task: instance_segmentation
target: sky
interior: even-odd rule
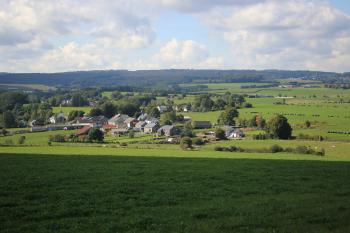
[[[57,72],[83,70],[95,70],[126,69],[130,70],[182,68],[189,69],[275,69],[300,70],[316,70],[342,72],[350,71],[350,0],[190,0],[26,0],[0,0],[0,72]]]

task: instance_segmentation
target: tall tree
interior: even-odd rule
[[[16,127],[16,121],[15,117],[11,111],[7,111],[3,112],[3,113],[1,117],[1,126],[4,128],[9,128]]]
[[[77,107],[82,106],[86,106],[88,102],[86,98],[83,97],[81,93],[77,93],[73,95],[72,100],[72,106]]]
[[[234,118],[238,117],[239,114],[236,108],[231,107],[227,107],[220,115],[218,121],[219,124],[222,125],[228,125],[232,126],[235,125],[235,121]]]
[[[103,115],[107,117],[107,118],[111,118],[112,117],[116,114],[117,110],[115,105],[114,104],[110,102],[107,102],[101,105],[101,109],[103,113]]]
[[[266,129],[266,132],[271,135],[275,138],[282,139],[290,139],[292,134],[292,128],[288,122],[287,118],[281,115],[278,115],[268,121]]]
[[[104,139],[104,135],[102,131],[100,129],[96,128],[93,128],[89,130],[88,135],[89,139],[92,141],[102,142]]]

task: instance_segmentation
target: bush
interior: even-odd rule
[[[205,144],[203,140],[200,138],[194,138],[192,141],[194,145],[200,146],[198,145],[204,145]]]
[[[0,135],[1,133],[4,137],[5,136],[9,134],[9,130],[8,132],[5,128],[3,128],[0,130]]]
[[[304,154],[310,154],[310,148],[309,148],[305,146],[297,146],[295,150],[297,153]]]
[[[268,134],[263,134],[259,133],[258,135],[253,135],[252,138],[253,136],[253,140],[264,140],[271,139],[271,136]]]
[[[224,151],[224,147],[217,146],[213,149],[216,151]]]
[[[64,135],[57,134],[55,135],[50,135],[49,137],[49,141],[52,142],[66,142],[66,139]]]
[[[306,123],[305,124],[306,128],[310,128],[311,124],[312,123],[308,120],[304,122]]]
[[[88,136],[92,142],[93,141],[102,142],[104,139],[104,135],[102,131],[100,129],[96,128],[93,128],[89,130],[88,135]]]
[[[321,151],[316,152],[316,155],[321,156],[325,156],[325,149],[322,148]]]
[[[183,137],[182,139],[181,137],[180,145],[182,149],[187,149],[192,148],[192,141],[190,137]]]
[[[270,148],[271,152],[274,153],[283,152],[283,148],[281,146],[277,145],[272,145]]]
[[[121,144],[120,142],[120,146],[125,147],[129,146],[128,145],[126,142],[122,142]]]
[[[283,139],[290,139],[292,134],[292,129],[289,123],[287,118],[281,115],[278,115],[269,120],[269,121],[267,124],[266,131],[268,134],[273,135],[274,138]]]
[[[253,105],[250,103],[245,103],[244,106],[246,108],[253,108]]]
[[[24,144],[26,137],[23,135],[21,135],[18,139],[18,144],[20,145]]]
[[[215,131],[215,137],[220,140],[224,140],[228,139],[226,137],[226,135],[224,130],[220,128],[217,128]]]
[[[134,138],[135,136],[135,132],[132,130],[130,131],[128,136],[130,137],[128,138]]]
[[[4,145],[9,145],[9,146],[14,144],[12,139],[6,139],[4,143],[6,144]]]

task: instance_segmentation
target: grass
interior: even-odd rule
[[[40,84],[0,84],[0,88],[17,89],[34,90],[45,91],[56,90],[56,88],[54,87],[44,85]]]
[[[68,116],[69,112],[71,112],[73,110],[78,110],[86,112],[84,113],[89,113],[92,107],[53,107],[53,113],[58,113],[62,112],[66,115],[64,116]]]
[[[121,156],[39,155],[18,155],[1,154],[0,159],[0,218],[2,232],[202,232],[350,232],[350,202],[350,163],[344,162],[263,160],[184,158],[129,157]]]
[[[4,144],[7,140],[12,140],[12,141],[15,145],[17,142],[19,137],[23,135],[24,136],[26,137],[25,141],[25,145],[40,146],[42,146],[47,145],[48,141],[49,135],[61,134],[65,135],[69,135],[77,131],[73,130],[58,130],[56,131],[37,132],[33,133],[17,134],[9,136],[4,137],[0,137],[0,144]]]
[[[289,160],[309,160],[332,161],[350,161],[350,157],[348,153],[349,144],[340,142],[321,142],[285,141],[267,140],[269,141],[224,141],[204,146],[200,150],[190,151],[181,150],[179,145],[153,144],[128,144],[127,147],[120,147],[116,144],[100,144],[60,143],[55,143],[51,146],[41,144],[37,145],[12,146],[0,147],[2,153],[19,154],[37,154],[68,155],[101,155],[134,156],[157,157],[176,157],[199,158],[207,158],[256,159]],[[274,144],[278,144],[284,147],[294,147],[302,145],[326,149],[326,156],[307,155],[282,153],[244,153],[222,152],[214,151],[214,146],[229,146],[233,145],[245,148],[267,148]],[[125,139],[119,142],[126,142]]]

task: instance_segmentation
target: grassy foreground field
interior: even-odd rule
[[[121,156],[22,155],[0,154],[0,219],[2,232],[350,232],[350,226],[350,163],[342,162],[225,159],[139,157]]]

